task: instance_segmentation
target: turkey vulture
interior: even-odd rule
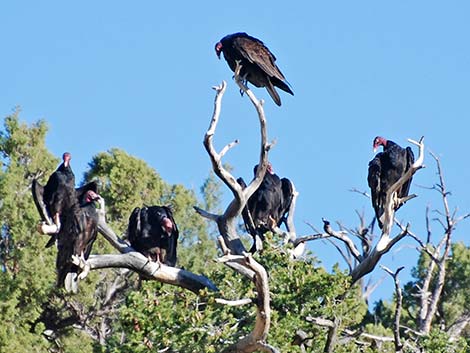
[[[42,228],[42,233],[57,233],[60,229],[61,224],[60,219],[60,215],[63,210],[71,206],[70,203],[73,198],[67,197],[74,194],[75,182],[75,177],[70,165],[71,153],[65,152],[62,157],[63,161],[54,173],[51,174],[45,186],[43,187],[35,180],[33,180],[32,189],[34,201],[40,213],[42,218],[45,223]]]
[[[383,146],[383,152],[378,153],[369,163],[368,170],[368,184],[371,189],[371,200],[380,229],[383,225],[381,218],[384,212],[387,191],[407,172],[414,162],[414,155],[412,150],[409,146],[405,149],[394,142],[379,136],[374,139],[373,143],[374,153],[378,147]],[[402,198],[408,196],[409,189],[411,184],[412,177],[397,190],[397,197]],[[396,210],[402,205],[398,205],[395,210]]]
[[[136,250],[153,261],[163,263],[174,268],[177,258],[177,254],[176,250],[179,233],[170,208],[165,206],[151,206],[149,207],[135,208],[130,216],[127,233],[131,246]]]
[[[258,237],[261,241],[264,237],[264,233],[271,230],[275,227],[279,227],[282,223],[286,221],[286,216],[290,208],[293,196],[293,186],[289,179],[285,178],[280,179],[274,172],[271,165],[269,163],[264,177],[259,187],[252,195],[249,199],[246,206],[242,211],[242,215],[247,231],[254,237],[254,243],[251,252],[261,249],[261,244],[258,244]],[[246,184],[242,178],[236,179],[240,185],[245,188]],[[254,175],[256,176],[258,166],[254,166]]]
[[[286,82],[285,78],[275,63],[276,58],[264,44],[263,42],[258,39],[241,32],[228,35],[221,39],[215,46],[216,55],[220,58],[221,51],[231,70],[235,72],[237,60],[241,66],[240,75],[243,79],[248,81],[257,87],[265,87],[276,104],[281,107],[281,101],[279,96],[274,87],[277,87],[292,95],[294,94]]]
[[[34,201],[43,223],[39,226],[39,231],[44,234],[50,234],[51,238],[46,245],[46,248],[52,246],[57,238],[57,234],[59,233],[62,221],[62,213],[66,210],[72,208],[75,203],[83,204],[88,191],[92,191],[97,193],[98,186],[96,182],[90,182],[79,188],[75,188],[70,180],[69,184],[61,183],[65,180],[64,176],[56,171],[50,177],[44,188],[35,178],[32,183],[32,192]],[[49,204],[61,210],[53,215],[51,212],[51,207],[46,206]],[[55,203],[50,203],[50,196],[51,192],[54,196]],[[51,186],[55,184],[57,185],[55,193]],[[63,166],[61,165],[58,170]]]
[[[65,287],[66,291],[76,293],[78,289],[78,275],[81,271],[78,266],[72,263],[72,256],[74,255],[84,260],[88,259],[93,244],[97,237],[98,215],[94,201],[98,201],[103,208],[103,199],[94,190],[86,190],[81,197],[80,202],[75,193],[71,195],[73,202],[71,207],[63,211],[61,215],[61,227],[57,236],[57,254],[56,265],[58,278],[57,283],[59,287]]]

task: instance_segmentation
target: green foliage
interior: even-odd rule
[[[466,247],[463,243],[456,243],[452,245],[452,257],[449,259],[447,267],[447,279],[445,283],[442,295],[443,299],[441,307],[446,319],[446,322],[453,323],[461,317],[464,313],[468,313],[470,310],[470,304],[468,298],[468,294],[470,291],[470,248]]]
[[[443,289],[439,303],[439,315],[441,324],[445,324],[446,330],[454,324],[463,316],[467,314],[470,309],[470,305],[467,299],[470,288],[470,249],[462,243],[456,243],[451,245],[451,255],[446,263],[446,276]],[[420,255],[417,265],[413,270],[414,280],[407,283],[404,287],[402,323],[406,326],[417,329],[417,319],[420,305],[419,298],[419,290],[422,286],[423,281],[429,270],[430,260],[429,256],[423,251]],[[430,290],[433,291],[436,285],[437,266],[435,266],[433,273],[433,277],[431,281]]]
[[[85,180],[98,180],[100,187],[99,193],[105,197],[106,202],[108,222],[118,229],[126,229],[128,218],[134,208],[159,203],[163,192],[163,181],[156,171],[148,167],[144,161],[131,156],[119,149],[114,148],[109,151],[100,153],[93,157],[92,161],[89,165],[90,169],[85,175]]]
[[[451,341],[449,337],[446,333],[436,328],[432,329],[429,335],[422,338],[418,344],[422,348],[424,352],[429,353],[464,353],[468,352],[469,347],[464,339],[460,339],[456,341]]]
[[[216,213],[221,213],[220,206],[221,201],[222,197],[222,192],[220,188],[220,182],[213,171],[210,171],[209,175],[203,184],[200,190],[203,196],[204,200],[204,209],[209,212]]]

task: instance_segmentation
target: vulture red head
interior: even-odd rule
[[[384,146],[385,147],[387,143],[387,140],[385,138],[378,136],[373,140],[373,146],[374,154],[380,146]]]
[[[223,49],[222,43],[221,42],[217,42],[215,46],[215,50],[218,57],[220,60],[220,56]]]
[[[62,158],[65,166],[69,166],[68,165],[71,159],[71,154],[68,152],[64,152]]]
[[[271,174],[274,174],[274,171],[271,163],[269,162],[268,161],[267,168],[267,172]]]
[[[88,190],[86,193],[86,197],[85,199],[87,203],[89,203],[93,201],[98,200],[100,197],[97,193],[92,190]]]
[[[164,217],[161,221],[161,225],[164,231],[169,235],[173,232],[174,227],[173,223],[168,217]]]

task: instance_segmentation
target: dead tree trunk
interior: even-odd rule
[[[221,238],[220,244],[225,256],[221,259],[226,265],[254,281],[258,296],[256,322],[252,332],[224,350],[225,353],[233,352],[242,353],[249,353],[257,351],[278,353],[276,348],[266,343],[271,321],[270,297],[267,273],[263,266],[256,262],[246,250],[237,232],[236,225],[237,220],[250,197],[260,185],[266,172],[268,161],[268,152],[271,146],[267,141],[266,121],[262,104],[246,86],[238,75],[240,68],[238,64],[235,73],[235,80],[242,91],[250,98],[258,114],[261,138],[259,164],[255,177],[246,188],[242,188],[228,170],[223,167],[222,158],[238,141],[227,144],[220,152],[216,151],[213,145],[213,140],[220,117],[222,98],[226,88],[225,80],[219,87],[214,87],[216,94],[212,119],[204,138],[204,145],[211,161],[214,172],[232,192],[233,198],[223,214],[212,214],[195,206],[195,210],[202,216],[216,222]]]

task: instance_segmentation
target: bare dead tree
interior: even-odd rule
[[[216,222],[220,235],[219,240],[220,246],[224,254],[220,261],[253,281],[258,294],[256,323],[252,331],[237,342],[224,350],[225,353],[235,352],[240,353],[248,353],[258,351],[275,353],[280,351],[269,345],[266,341],[271,322],[271,314],[269,288],[267,272],[246,250],[237,231],[237,220],[250,197],[260,185],[266,172],[268,163],[268,152],[271,146],[267,141],[266,120],[263,107],[263,102],[258,100],[243,82],[239,75],[240,67],[238,63],[235,72],[235,80],[241,90],[249,97],[257,112],[260,129],[260,153],[258,167],[255,177],[246,188],[242,188],[233,176],[222,164],[222,157],[239,142],[237,141],[228,144],[218,153],[214,147],[213,140],[220,117],[222,98],[226,88],[225,80],[220,86],[214,87],[216,94],[214,105],[214,110],[209,127],[204,138],[204,145],[211,161],[214,172],[231,191],[233,195],[233,199],[222,214],[213,214],[194,206],[197,213],[204,217]]]

